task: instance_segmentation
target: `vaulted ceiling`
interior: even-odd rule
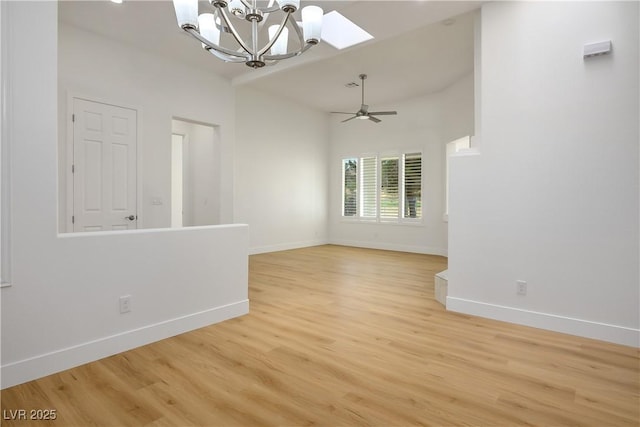
[[[346,84],[353,81],[358,82],[358,75],[364,73],[368,75],[366,90],[367,103],[378,109],[385,108],[400,100],[440,91],[473,71],[473,11],[481,6],[482,2],[405,0],[379,1],[302,1],[302,5],[318,4],[326,13],[335,9],[374,36],[373,40],[340,51],[324,42],[298,57],[256,71],[242,64],[224,63],[201,49],[200,44],[177,27],[172,1],[157,1],[126,0],[120,5],[104,0],[87,1],[59,1],[59,20],[63,23],[79,27],[101,35],[217,74],[232,81],[233,85],[251,85],[273,94],[325,111],[343,110],[350,111],[359,108],[361,92],[359,88],[346,88]],[[200,2],[200,11],[210,8],[207,2]]]

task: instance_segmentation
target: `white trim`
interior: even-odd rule
[[[273,245],[253,247],[249,249],[249,255],[254,255],[264,253],[276,252],[281,251],[304,248],[329,244],[328,240],[324,239],[317,240],[313,240],[291,243],[285,243]]]
[[[196,226],[177,228],[171,228],[167,227],[163,228],[155,228],[123,230],[112,230],[70,233],[58,233],[57,237],[61,239],[73,239],[92,238],[96,236],[107,236],[124,235],[147,234],[174,233],[191,233],[209,229],[224,228],[241,228],[248,227],[248,224],[222,224],[218,225]]]
[[[10,145],[12,130],[12,123],[10,107],[12,104],[10,100],[11,96],[9,47],[10,43],[10,23],[8,18],[6,2],[0,2],[0,51],[0,139],[1,143],[0,156],[0,271],[0,288],[6,288],[11,286],[12,271],[11,244],[11,154]]]
[[[550,314],[491,304],[448,296],[446,308],[451,311],[488,318],[548,330],[635,347],[640,347],[640,329],[636,329]]]
[[[447,250],[442,248],[427,247],[406,245],[382,243],[377,243],[354,241],[335,239],[324,239],[322,240],[316,240],[292,243],[286,243],[266,246],[254,247],[249,249],[249,254],[252,255],[311,247],[330,244],[333,245],[383,250],[441,256],[448,257]]]
[[[369,225],[373,224],[380,225],[403,226],[418,227],[426,227],[426,221],[424,218],[416,219],[407,218],[395,219],[390,219],[386,218],[382,219],[369,218],[347,217],[341,217],[339,221],[344,223],[357,224],[362,224]]]
[[[356,241],[336,239],[331,239],[328,244],[344,246],[384,250],[432,255],[447,257],[448,253],[447,249],[443,248],[407,245],[387,243],[383,243],[360,241]]]
[[[452,158],[459,157],[479,156],[482,154],[477,148],[473,147],[466,149],[462,149],[451,155]]]
[[[73,104],[73,99],[77,97],[69,93],[67,93],[67,105],[65,119],[65,139],[66,143],[65,150],[65,182],[66,186],[65,203],[64,222],[65,226],[65,230],[59,230],[60,233],[72,233],[73,229],[72,216],[74,212],[73,206],[74,198],[73,175],[70,170],[73,164],[73,132],[74,126],[72,122],[72,114],[74,113]],[[60,197],[60,192],[58,189],[58,200]],[[60,200],[58,202],[60,205]]]
[[[16,385],[97,360],[122,352],[213,324],[244,315],[249,313],[249,299],[236,302],[196,313],[146,326],[129,331],[91,341],[78,345],[3,365],[1,369],[2,389]]]

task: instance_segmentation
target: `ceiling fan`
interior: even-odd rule
[[[357,118],[360,119],[373,121],[375,123],[381,122],[381,120],[374,116],[385,115],[395,115],[398,113],[395,111],[390,111],[368,112],[369,106],[364,103],[365,80],[368,76],[365,74],[360,74],[359,77],[362,81],[362,101],[360,109],[356,113],[338,112],[331,112],[337,114],[348,114],[354,116],[342,121],[343,123]]]

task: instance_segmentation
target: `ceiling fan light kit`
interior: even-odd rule
[[[198,0],[173,0],[178,26],[201,42],[204,49],[226,62],[243,63],[252,68],[260,68],[268,64],[300,55],[321,41],[323,11],[320,7],[311,5],[304,7],[301,11],[302,23],[297,22],[293,15],[300,8],[300,0],[269,0],[265,7],[258,6],[258,0],[208,0],[215,12],[198,15]],[[268,40],[261,48],[260,37],[262,28],[271,13],[281,13],[282,17],[277,25],[271,25],[268,29]],[[220,43],[220,33],[230,33],[239,46],[236,50],[224,47]],[[298,49],[288,50],[288,38],[289,28],[296,32],[299,44]],[[236,27],[241,22],[250,26],[251,40],[245,41]]]
[[[361,81],[362,91],[361,106],[359,110],[354,113],[342,112],[331,112],[337,114],[348,114],[353,116],[342,121],[342,123],[355,119],[365,120],[369,120],[375,123],[379,123],[382,121],[374,116],[385,115],[397,115],[397,111],[385,111],[371,112],[367,110],[369,110],[369,106],[365,104],[364,94],[365,90],[365,81],[368,75],[364,74],[360,74],[359,77]],[[358,85],[354,83],[352,86],[346,85],[349,87],[355,87]]]

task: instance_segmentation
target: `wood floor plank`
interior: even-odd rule
[[[56,408],[58,419],[51,422],[2,419],[5,426],[301,426],[308,425],[331,426],[467,426],[640,426],[640,353],[638,349],[449,312],[434,300],[434,274],[447,268],[447,260],[442,257],[326,245],[310,248],[251,256],[249,263],[250,314],[1,391],[1,410]]]

